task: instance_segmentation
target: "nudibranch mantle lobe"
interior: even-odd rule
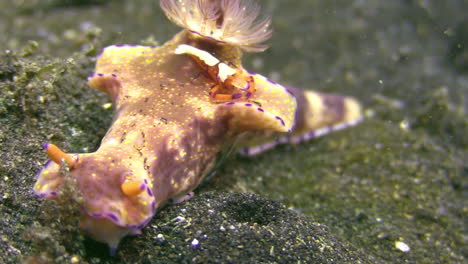
[[[162,47],[126,46],[111,46],[105,49],[98,59],[95,73],[88,80],[90,87],[106,92],[113,99],[116,113],[112,126],[104,137],[98,150],[94,153],[72,154],[77,159],[69,174],[75,178],[84,201],[81,223],[83,230],[96,240],[108,243],[111,248],[116,248],[120,239],[127,234],[136,233],[148,223],[158,208],[169,199],[183,195],[196,187],[215,161],[216,155],[224,146],[238,135],[247,131],[273,130],[279,132],[288,132],[293,128],[297,101],[283,86],[269,81],[261,75],[249,73],[239,66],[235,70],[253,78],[256,89],[249,100],[232,100],[220,103],[211,101],[209,94],[213,81],[189,54],[176,54],[176,49],[182,45],[198,45],[197,39],[189,32],[183,31]],[[59,173],[60,165],[50,161],[40,173],[34,189],[39,196],[54,199],[59,193],[62,179]],[[235,48],[210,44],[210,54],[218,54],[216,59],[230,65],[240,65],[240,52]]]

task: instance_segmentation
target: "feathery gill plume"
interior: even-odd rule
[[[270,28],[271,21],[269,17],[257,20],[261,8],[250,0],[161,0],[160,5],[170,20],[176,24],[204,37],[220,42],[240,47],[242,50],[250,52],[261,52],[268,48],[268,46],[260,43],[267,40],[271,36],[272,32]]]

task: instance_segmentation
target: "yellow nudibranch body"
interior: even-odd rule
[[[121,238],[129,234],[138,234],[164,203],[182,197],[193,190],[201,181],[215,162],[217,154],[233,142],[237,140],[240,153],[246,155],[254,155],[283,143],[296,143],[316,137],[330,131],[352,125],[361,120],[360,104],[352,98],[284,87],[263,76],[246,71],[241,64],[241,51],[261,51],[266,47],[258,44],[270,36],[269,19],[255,24],[258,8],[246,0],[161,0],[161,5],[170,19],[187,28],[160,47],[150,47],[134,45],[116,45],[105,48],[97,60],[96,71],[88,80],[89,86],[107,93],[112,99],[115,106],[115,115],[113,123],[96,151],[92,153],[66,154],[50,143],[44,146],[51,159],[40,172],[34,189],[39,196],[50,199],[60,199],[60,189],[64,179],[60,174],[60,166],[67,163],[83,199],[80,228],[95,240],[107,243],[114,253]],[[197,32],[198,23],[215,27],[217,35],[205,35],[209,31]],[[251,22],[237,25],[228,18],[235,15],[240,18],[256,15],[247,19]],[[246,6],[255,11],[246,11]]]

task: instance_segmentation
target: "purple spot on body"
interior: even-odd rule
[[[46,196],[48,195],[44,193],[41,193],[37,195],[41,198],[47,197]]]
[[[118,76],[116,74],[112,74],[111,73],[112,77],[116,78]]]
[[[147,192],[149,196],[153,196],[152,190],[148,187],[147,188]]]
[[[238,99],[242,97],[242,94],[238,93],[232,95],[232,99]]]
[[[47,149],[50,143],[47,142],[47,143],[42,144],[42,147],[45,149]]]
[[[54,192],[50,192],[50,195],[55,196],[57,196],[57,192],[53,191]]]
[[[244,105],[247,107],[251,107],[253,105],[249,103],[248,103]]]
[[[148,183],[147,179],[144,179],[144,183],[147,184],[148,184]]]
[[[230,102],[228,103],[224,104],[226,105],[234,105],[236,103],[234,102]]]
[[[101,73],[97,73],[97,74],[99,77],[103,77],[105,75]]]
[[[102,214],[100,213],[94,213],[90,215],[93,217],[98,218],[102,217]]]
[[[47,160],[45,164],[44,163],[44,167],[46,167],[53,161],[51,160]]]
[[[263,112],[265,111],[261,108],[257,108],[258,111]]]
[[[281,117],[277,116],[275,118],[280,121],[283,126],[285,126],[285,122],[284,121]]]
[[[113,221],[118,222],[119,220],[119,219],[116,215],[112,213],[108,213],[107,216],[108,217],[112,219]]]
[[[251,92],[247,92],[246,95],[247,98],[250,98],[252,94]]]
[[[142,183],[140,186],[140,190],[142,190],[142,191],[146,188],[146,184]]]

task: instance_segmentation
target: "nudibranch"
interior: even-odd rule
[[[161,47],[151,47],[132,45],[117,45],[106,47],[98,58],[95,72],[88,80],[89,86],[107,93],[111,98],[115,107],[115,115],[112,125],[103,139],[99,148],[93,153],[68,154],[51,143],[44,146],[50,159],[39,173],[34,189],[38,196],[50,199],[59,199],[64,177],[60,176],[61,166],[69,166],[69,176],[74,178],[82,199],[80,228],[93,239],[109,244],[111,252],[115,252],[120,240],[126,235],[139,233],[164,203],[180,199],[192,191],[200,182],[215,162],[217,154],[234,141],[239,141],[240,152],[247,155],[254,155],[281,143],[295,143],[315,137],[330,131],[354,124],[361,119],[360,104],[352,98],[287,88],[261,75],[247,71],[241,65],[241,52],[257,52],[265,50],[267,46],[260,44],[271,36],[270,19],[257,20],[259,7],[247,0],[160,0],[161,7],[169,18],[184,29]]]

